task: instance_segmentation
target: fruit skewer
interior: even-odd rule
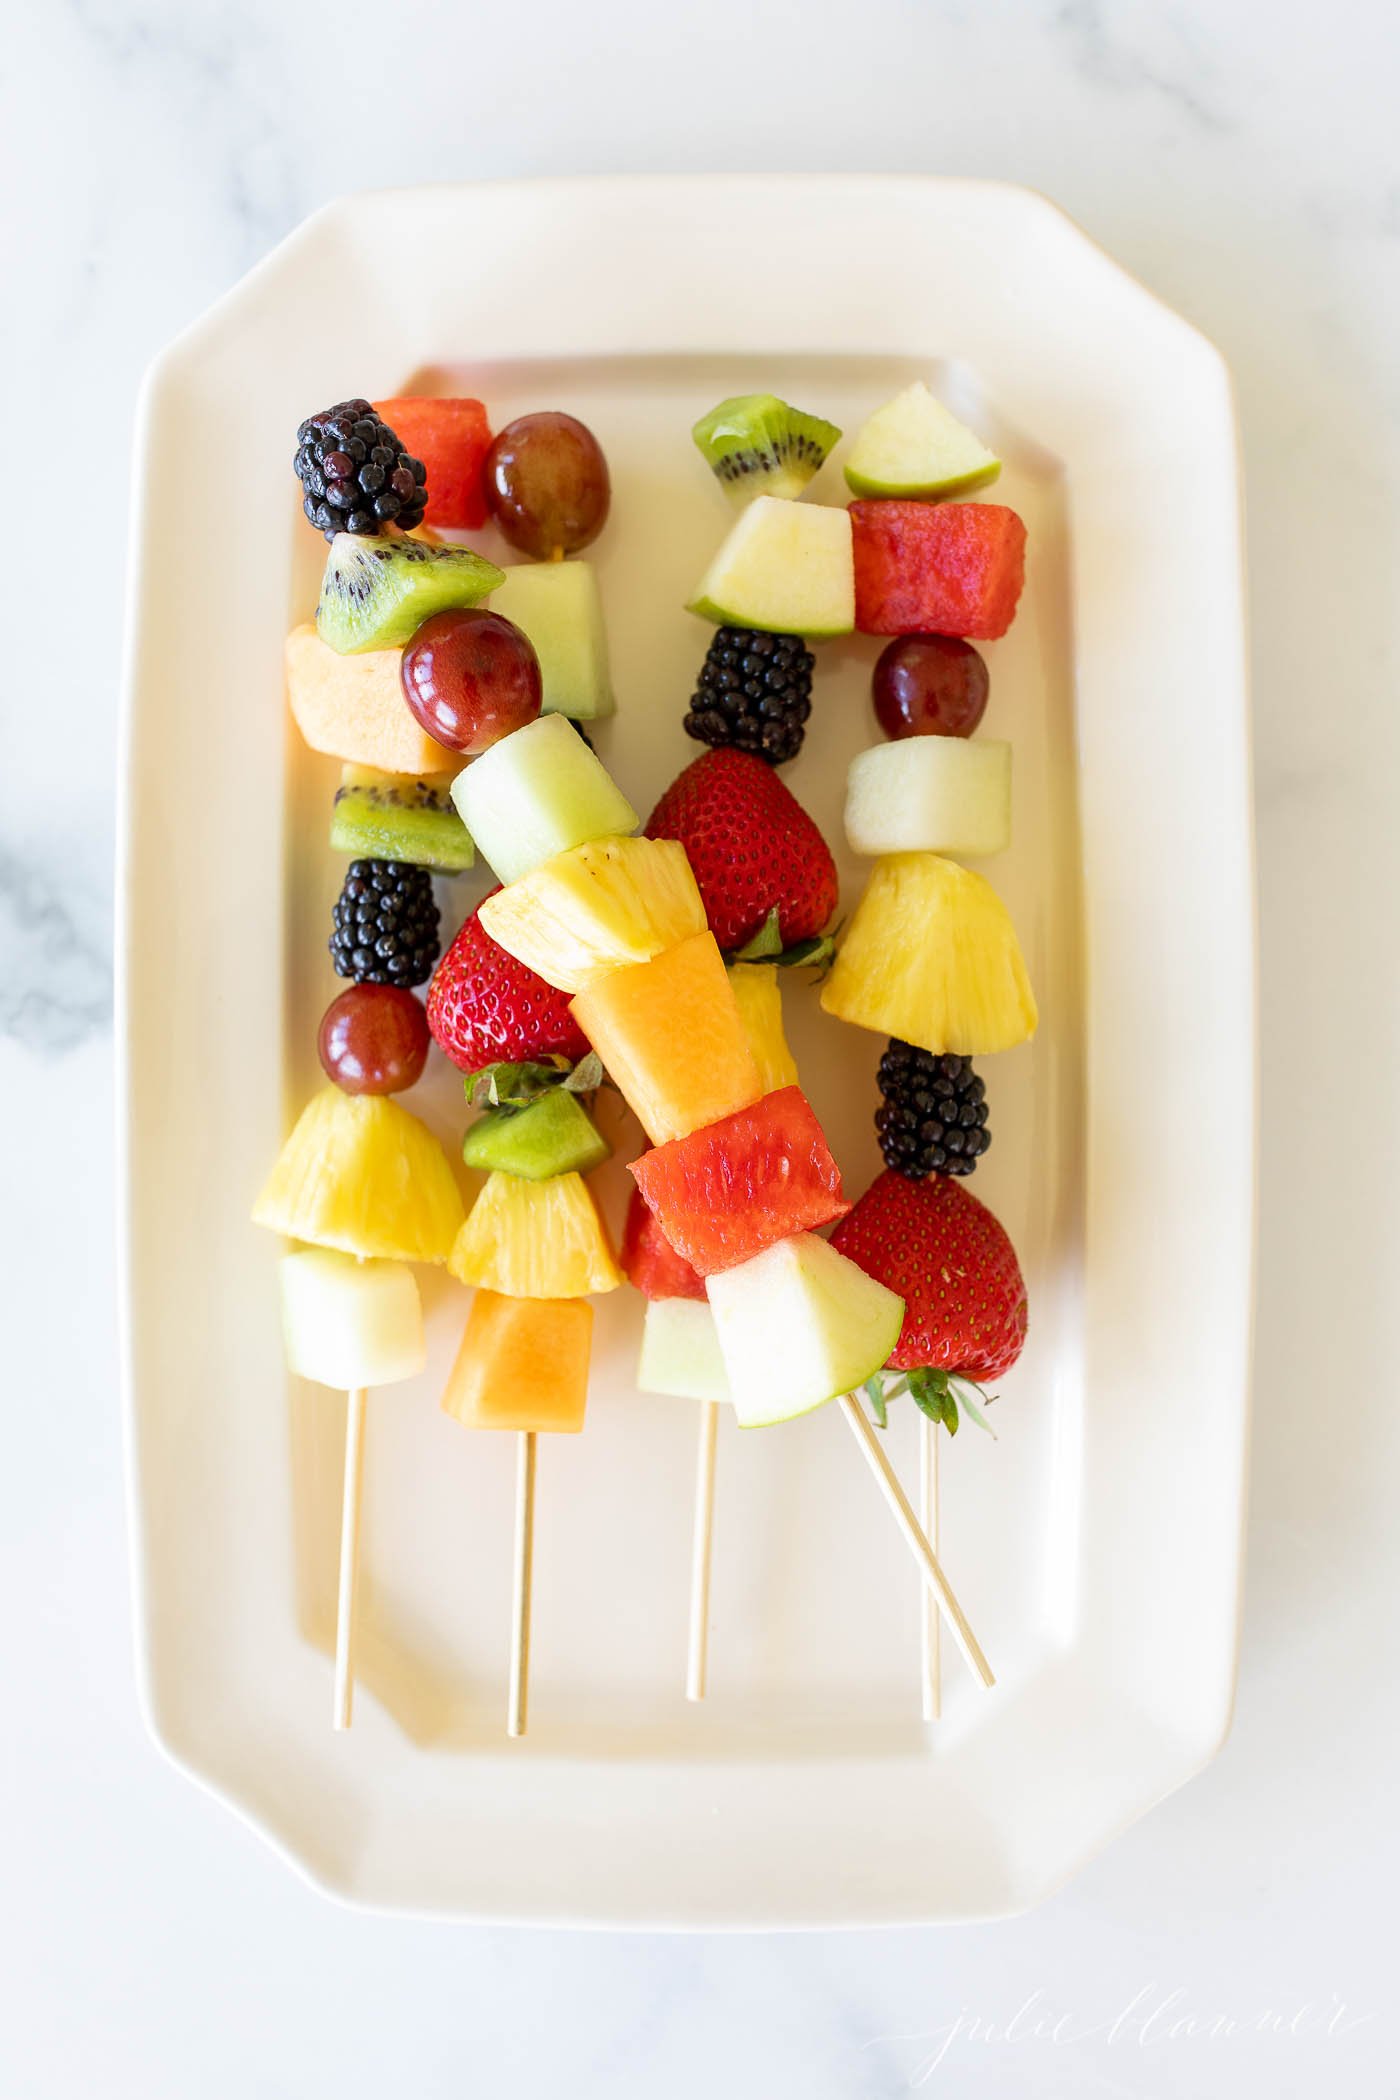
[[[844,819],[848,844],[877,863],[821,1000],[827,1012],[890,1036],[878,1073],[883,1102],[875,1120],[887,1169],[837,1229],[832,1242],[906,1298],[905,1326],[883,1374],[869,1385],[883,1421],[886,1400],[908,1389],[919,1407],[918,1478],[923,1525],[936,1545],[939,1529],[939,1426],[958,1427],[960,1400],[977,1418],[979,1381],[1011,1367],[1025,1339],[1026,1294],[1014,1251],[997,1221],[961,1185],[991,1143],[984,1085],[970,1059],[1026,1040],[1038,1019],[1017,938],[999,898],[984,880],[946,857],[996,854],[1010,842],[1010,745],[977,738],[990,687],[986,665],[970,641],[1003,635],[1014,616],[1023,578],[1025,531],[1018,516],[1001,505],[940,502],[996,479],[1000,462],[921,385],[878,410],[858,436],[845,475],[858,500],[852,506],[857,628],[892,638],[874,668],[871,698],[888,741],[860,753],[850,766]],[[927,1721],[941,1713],[941,1627],[924,1599],[920,1625],[921,1704]]]
[[[885,1360],[899,1332],[903,1304],[817,1237],[812,1228],[843,1214],[837,1170],[800,1088],[765,1094],[739,1011],[684,852],[668,841],[627,837],[638,819],[598,760],[560,719],[544,717],[504,737],[457,778],[452,791],[467,827],[506,887],[481,906],[481,920],[498,944],[556,986],[573,992],[571,1011],[640,1120],[654,1148],[631,1169],[670,1242],[703,1272],[740,1423],[753,1426],[790,1418],[849,1392]],[[879,1446],[866,1452],[918,1561],[978,1673],[991,1682],[990,1670]]]

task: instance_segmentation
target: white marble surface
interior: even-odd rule
[[[734,0],[656,10],[616,0],[524,10],[272,0],[15,0],[0,78],[5,426],[14,487],[44,486],[15,506],[6,558],[0,790],[0,1074],[9,1106],[0,1225],[11,1350],[0,1559],[10,1709],[0,1767],[5,1899],[0,1914],[0,2083],[26,2100],[168,2095],[549,2093],[881,2100],[919,2085],[971,2095],[1378,2096],[1397,2090],[1390,1886],[1397,1869],[1394,1652],[1396,1407],[1387,1318],[1396,1259],[1397,674],[1394,617],[1400,441],[1400,169],[1394,126],[1400,50],[1383,0],[1264,10],[1256,0],[1114,5],[1111,0],[866,0],[857,8]],[[1251,1564],[1238,1721],[1222,1758],[1034,1916],[960,1931],[705,1941],[508,1934],[370,1920],[331,1908],[154,1756],[133,1698],[112,1356],[109,859],[127,467],[133,392],[149,355],[324,197],[364,185],[505,173],[664,169],[888,168],[1001,176],[1041,187],[1225,349],[1239,381],[1250,495],[1264,974],[1263,1225]]]

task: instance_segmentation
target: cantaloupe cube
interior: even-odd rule
[[[531,1432],[579,1433],[584,1425],[594,1308],[585,1299],[519,1299],[479,1288],[473,1301],[459,1351],[442,1397],[441,1408],[467,1428]]]
[[[696,934],[649,961],[610,973],[576,995],[570,1009],[655,1145],[663,1144],[758,1101],[765,1089],[715,938],[708,932]]]
[[[312,749],[379,772],[415,776],[458,772],[462,754],[445,749],[424,733],[406,705],[400,679],[401,649],[388,649],[344,656],[327,646],[311,623],[302,623],[288,635],[285,646],[285,677],[288,702],[303,738]]]

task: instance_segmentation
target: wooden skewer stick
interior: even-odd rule
[[[989,1664],[887,1458],[874,1428],[855,1396],[846,1394],[838,1400],[854,1435],[945,1618],[964,1657],[986,1688],[996,1683]]]
[[[515,1548],[512,1614],[512,1634],[507,1731],[510,1737],[524,1736],[527,1725],[537,1433],[524,1430],[518,1434],[515,1530]]]
[[[925,1583],[921,1587],[921,1648],[922,1714],[926,1721],[938,1719],[941,1713],[941,1619],[929,1586]],[[939,1425],[921,1411],[919,1415],[920,1477],[920,1519],[932,1551],[937,1555],[939,1544]]]
[[[356,1595],[367,1394],[363,1388],[348,1392],[344,1467],[335,1664],[333,1726],[340,1732],[351,1727],[354,1689],[354,1648]]]
[[[687,1700],[700,1702],[706,1695],[715,1474],[719,1404],[709,1399],[700,1403],[692,1548],[689,1633],[686,1690]]]

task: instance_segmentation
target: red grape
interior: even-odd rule
[[[401,660],[401,680],[408,707],[425,732],[442,745],[475,755],[540,715],[543,679],[535,650],[523,632],[502,615],[479,609],[442,611],[422,623],[406,647]]]
[[[989,680],[984,660],[967,641],[939,635],[912,634],[896,638],[881,652],[872,676],[873,703],[880,726],[887,736],[896,740],[917,735],[970,736],[980,723],[987,703]]]
[[[586,425],[561,412],[539,412],[518,418],[498,433],[485,460],[484,483],[488,504],[504,537],[534,559],[551,559],[577,552],[595,540],[606,519],[610,500],[609,472],[601,449]]]
[[[424,1007],[410,991],[396,986],[365,982],[349,987],[330,1004],[319,1027],[318,1050],[323,1069],[341,1090],[351,1095],[399,1093],[415,1084],[424,1069],[430,1038]]]

